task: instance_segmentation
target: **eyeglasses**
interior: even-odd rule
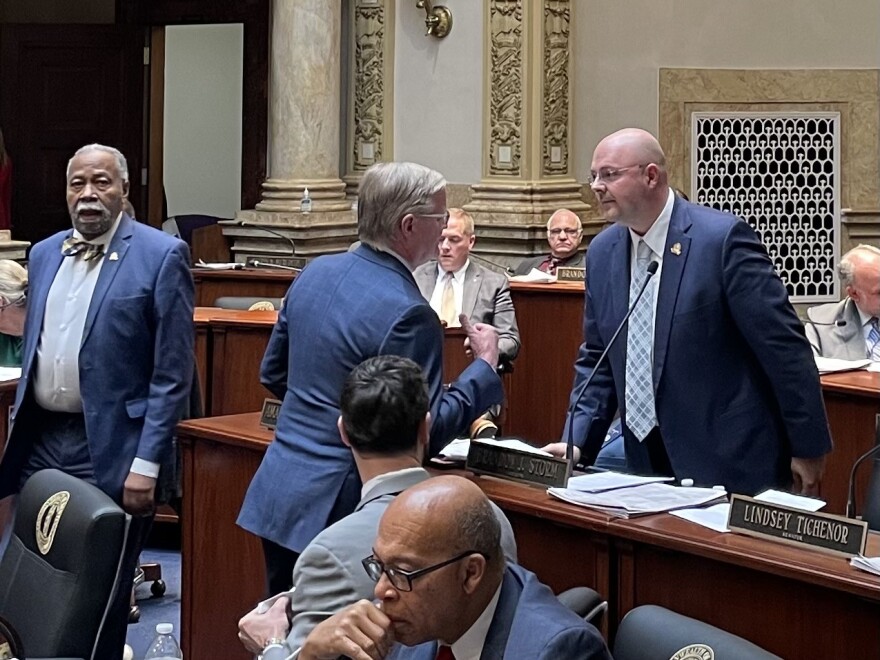
[[[448,224],[450,216],[449,210],[443,213],[436,213],[432,214],[420,213],[413,213],[412,215],[415,217],[421,218],[442,219],[442,227],[445,228]]]
[[[393,587],[399,591],[407,592],[412,591],[412,581],[418,578],[461,560],[473,554],[482,555],[486,560],[490,559],[486,554],[476,551],[467,551],[450,559],[431,566],[413,571],[407,571],[394,567],[387,566],[373,555],[362,560],[362,564],[369,577],[375,582],[379,581],[383,573],[387,576]]]
[[[555,237],[559,237],[564,233],[568,236],[573,237],[580,233],[582,230],[575,228],[556,228],[547,230],[549,235]]]
[[[601,169],[598,173],[591,171],[588,178],[588,182],[591,186],[603,181],[607,184],[612,183],[617,180],[627,171],[636,168],[642,169],[651,163],[647,163],[645,164],[640,164],[614,169]]]

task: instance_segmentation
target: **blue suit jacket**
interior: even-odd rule
[[[509,564],[505,571],[497,607],[488,631],[480,660],[611,660],[610,655],[603,639],[597,630],[559,602],[547,586],[543,585],[533,573],[521,567]],[[438,646],[436,640],[412,647],[396,645],[386,660],[435,660]]]
[[[812,458],[822,456],[832,448],[817,371],[804,332],[762,243],[748,224],[734,216],[676,199],[671,217],[658,292],[653,359],[653,375],[658,423],[676,478],[692,478],[698,486],[722,484],[730,491],[751,494],[768,487],[790,484],[790,457]],[[587,377],[628,308],[631,244],[627,228],[616,224],[599,234],[590,245],[587,261],[584,336],[576,364],[575,391]],[[619,336],[574,414],[574,439],[584,450],[585,461],[593,461],[618,406],[625,422],[625,379],[626,331]],[[627,462],[631,472],[650,473],[650,463],[645,448],[623,424]]]
[[[360,497],[360,485],[350,449],[341,442],[336,425],[339,414],[339,398],[345,378],[362,360],[379,355],[398,355],[410,358],[421,366],[428,382],[431,406],[431,450],[434,454],[486,409],[502,400],[503,392],[499,377],[485,361],[476,359],[445,394],[442,385],[442,357],[443,335],[439,320],[421,294],[410,271],[395,257],[363,245],[353,252],[315,259],[290,286],[262,363],[261,380],[283,402],[274,438],[247,492],[237,523],[245,529],[299,553],[325,527],[353,511]]]
[[[194,288],[189,268],[190,258],[186,244],[151,227],[138,223],[124,214],[106,253],[89,307],[79,355],[79,376],[87,436],[97,485],[118,502],[134,457],[162,464],[171,448],[174,429],[190,391],[194,360],[193,299]],[[16,394],[15,413],[8,447],[0,468],[0,498],[16,490],[19,472],[30,451],[35,410],[32,388],[37,348],[43,324],[47,295],[62,261],[61,246],[72,230],[58,233],[34,246],[30,254],[28,306],[25,328],[21,376]]]

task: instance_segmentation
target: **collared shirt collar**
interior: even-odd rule
[[[482,654],[488,632],[492,622],[499,600],[503,581],[499,585],[488,605],[474,623],[451,647],[453,654],[457,660],[479,660]]]
[[[865,328],[874,317],[864,312],[858,306],[853,303],[858,313],[860,320],[860,327]]]
[[[671,188],[668,191],[667,201],[658,217],[645,234],[641,237],[631,229],[629,230],[631,241],[633,248],[633,264],[635,260],[635,250],[639,240],[643,240],[651,249],[658,258],[662,261],[672,213],[675,200],[675,194]]]
[[[456,282],[463,283],[465,279],[465,274],[469,265],[469,259],[467,259],[462,267],[452,273],[453,278]],[[445,277],[446,273],[438,261],[437,267],[438,273],[438,281],[440,281]]]
[[[424,468],[420,467],[410,467],[388,472],[374,477],[362,485],[361,498],[363,499],[373,490],[378,486],[391,479],[405,475],[414,474],[418,472],[425,472]]]

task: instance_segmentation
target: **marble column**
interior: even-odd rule
[[[571,148],[571,112],[572,46],[570,35],[575,0],[484,0],[485,23],[484,48],[483,168],[481,181],[471,187],[471,201],[466,206],[480,228],[481,249],[502,260],[517,261],[522,255],[546,252],[546,223],[550,215],[559,208],[568,208],[582,216],[591,208],[583,200],[583,185],[572,175]],[[597,229],[585,222],[585,234],[597,233]]]
[[[269,103],[269,178],[263,183],[262,198],[254,210],[242,210],[235,219],[248,225],[227,227],[224,234],[235,238],[233,250],[237,261],[245,261],[250,257],[281,262],[290,254],[290,239],[295,243],[297,256],[307,258],[320,254],[345,249],[356,233],[351,204],[345,197],[345,185],[339,175],[340,151],[340,116],[342,3],[338,0],[273,0]],[[301,212],[301,201],[306,188],[312,201],[310,213]],[[271,232],[282,234],[285,238],[274,236]]]

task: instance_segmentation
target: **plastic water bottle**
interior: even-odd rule
[[[182,660],[182,653],[177,640],[173,634],[173,624],[169,623],[161,623],[156,626],[156,635],[143,660]]]
[[[303,196],[301,199],[300,207],[301,213],[306,214],[310,213],[312,209],[312,201],[307,187],[304,190]]]

